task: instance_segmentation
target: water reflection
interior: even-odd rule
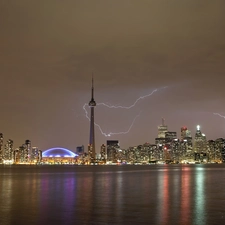
[[[190,193],[191,189],[190,184],[190,169],[188,166],[184,166],[182,169],[181,180],[181,206],[180,223],[183,224],[191,224],[191,210],[190,205],[191,197]]]
[[[223,224],[224,206],[225,195],[223,182],[224,180],[224,173],[218,173],[212,166],[202,165],[162,165],[164,166],[128,167],[51,167],[44,168],[18,167],[4,171],[0,165],[0,224],[6,225],[17,224],[30,224],[34,225],[47,224],[51,225],[68,224],[151,224],[177,224],[181,225],[196,224]]]
[[[157,188],[158,190],[157,197],[158,195],[157,206],[158,204],[157,220],[157,224],[165,224],[167,220],[168,222],[169,208],[169,179],[167,166],[166,164],[166,168],[159,173],[158,180]]]
[[[4,224],[6,225],[11,224],[11,220],[12,202],[12,193],[13,195],[12,181],[11,177],[6,175],[2,174],[0,178],[1,180],[1,184],[0,189],[1,187],[0,202],[1,211],[0,216],[0,224]]]
[[[194,199],[195,197],[195,202],[194,223],[197,224],[206,224],[205,204],[205,197],[206,199],[205,190],[204,182],[205,178],[205,171],[203,168],[199,167],[199,169],[197,166],[196,170],[195,179],[195,184],[196,186],[195,191],[196,189],[195,194]]]

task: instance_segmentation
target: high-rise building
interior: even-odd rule
[[[107,140],[107,161],[109,161],[116,162],[117,160],[116,156],[117,154],[117,149],[119,149],[120,148],[119,143],[119,141],[117,140]]]
[[[168,130],[167,124],[166,126],[165,124],[165,120],[166,119],[162,118],[162,125],[158,126],[158,138],[165,138],[165,134]]]
[[[31,157],[31,141],[29,140],[25,140],[25,162],[27,163],[29,160],[30,155]]]
[[[168,143],[172,142],[174,139],[177,139],[177,132],[174,132],[168,131],[166,132],[165,133],[165,142]]]
[[[93,76],[92,78],[92,86],[91,99],[89,103],[90,111],[91,111],[90,116],[90,135],[88,148],[89,162],[91,163],[95,163],[96,156],[95,145],[95,139],[94,118],[94,108],[96,105],[96,103],[94,99],[94,85]]]
[[[40,150],[38,150],[38,160],[37,158],[38,161],[36,162],[41,163],[42,159],[42,151]]]
[[[181,140],[185,140],[184,139],[192,137],[191,136],[191,131],[188,130],[186,126],[182,126],[184,127],[181,127]]]
[[[202,133],[200,129],[200,126],[198,125],[196,130],[194,144],[194,149],[195,153],[199,153],[198,154],[203,152],[204,154],[207,150],[207,143],[205,134]]]
[[[84,146],[83,145],[81,146],[77,146],[76,149],[76,154],[81,155],[85,154],[84,153]]]
[[[3,135],[4,134],[0,133],[0,163],[3,163]]]
[[[38,151],[39,153],[38,147],[32,147],[30,157],[30,162],[35,163],[39,162],[38,161]]]
[[[100,152],[100,160],[104,163],[106,163],[106,148],[105,144],[102,144]]]
[[[13,163],[15,164],[19,164],[20,162],[20,156],[19,149],[15,149],[13,153],[15,155],[13,156],[14,160]]]
[[[26,145],[24,144],[20,146],[19,149],[19,154],[18,152],[19,155],[20,163],[26,163],[27,153],[26,149]]]
[[[13,161],[13,140],[9,139],[5,145],[4,154],[4,159],[5,163],[12,163]]]

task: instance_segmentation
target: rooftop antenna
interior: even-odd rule
[[[92,93],[91,100],[94,101],[94,84],[93,71],[92,73]]]
[[[165,120],[166,119],[162,118],[162,126],[165,126]]]

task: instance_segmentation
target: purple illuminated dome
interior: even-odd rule
[[[42,157],[74,157],[79,156],[73,152],[72,151],[65,148],[57,147],[54,148],[51,148],[47,150],[46,150],[42,153]]]

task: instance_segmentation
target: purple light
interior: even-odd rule
[[[59,147],[55,147],[44,151],[42,155],[44,157],[74,157],[79,156],[70,150],[65,148],[63,148]],[[55,152],[57,153],[53,154],[55,150]],[[60,153],[58,152],[61,151]]]

